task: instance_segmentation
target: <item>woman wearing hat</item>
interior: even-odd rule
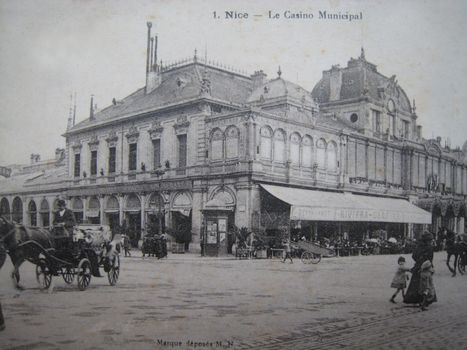
[[[420,304],[423,300],[423,296],[420,292],[420,279],[421,267],[424,262],[428,260],[432,263],[433,259],[433,248],[432,244],[433,236],[429,231],[425,231],[420,239],[417,243],[417,245],[412,255],[413,260],[415,261],[415,265],[412,269],[412,276],[407,290],[404,299],[404,303],[411,304]],[[436,298],[432,301],[436,301]]]

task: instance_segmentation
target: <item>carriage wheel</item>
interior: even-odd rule
[[[67,284],[72,284],[74,280],[74,272],[72,268],[68,267],[62,267],[62,269],[61,273],[64,280]]]
[[[47,289],[50,287],[52,279],[52,274],[46,260],[44,259],[39,259],[39,260],[36,266],[36,278],[39,285],[41,289]]]
[[[464,260],[465,258],[463,254],[460,254],[458,258],[458,270],[461,275],[464,275],[465,273],[465,262]]]
[[[110,285],[113,286],[117,283],[119,275],[120,269],[120,262],[119,257],[118,255],[114,257],[111,267],[107,274],[108,274],[108,280]]]
[[[312,258],[311,259],[311,263],[314,264],[318,264],[321,260],[321,256],[322,255],[318,254],[311,253]]]
[[[310,252],[304,251],[301,255],[301,261],[305,264],[310,264],[311,262],[312,257]]]
[[[79,290],[83,291],[84,290],[89,286],[91,278],[91,265],[89,260],[85,258],[84,258],[80,260],[77,271],[77,277]]]

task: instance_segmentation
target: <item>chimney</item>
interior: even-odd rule
[[[93,95],[91,95],[90,106],[90,120],[94,120],[95,119],[94,116],[94,110],[93,99]]]
[[[340,95],[342,84],[342,72],[339,66],[335,65],[336,66],[332,66],[332,68],[330,71],[330,95],[329,100],[332,101],[340,100]]]
[[[147,21],[148,31],[148,39],[147,60],[147,64],[146,85],[145,90],[146,94],[148,94],[155,90],[161,83],[161,70],[157,68],[157,35],[155,38],[151,38],[151,31],[152,23]]]
[[[147,74],[150,70],[150,44],[151,32],[152,22],[147,22],[147,26],[148,30],[147,35],[147,57],[146,68],[146,72]]]
[[[264,70],[258,70],[260,71],[255,71],[254,74],[251,75],[251,77],[253,84],[253,89],[255,89],[261,86],[266,83],[267,79],[266,80],[267,76],[263,71]]]

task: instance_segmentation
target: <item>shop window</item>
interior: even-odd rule
[[[272,149],[272,133],[269,127],[263,127],[260,132],[260,144],[261,158],[267,159],[269,160],[271,159]]]
[[[211,159],[214,160],[218,160],[223,159],[223,148],[224,136],[221,130],[220,129],[216,129],[212,134],[211,141]]]
[[[132,143],[130,144],[129,145],[129,171],[136,171],[137,167],[137,145],[136,143]]]
[[[226,131],[226,154],[227,158],[234,158],[238,157],[239,137],[239,132],[237,128],[233,126],[230,126]]]
[[[326,166],[326,141],[323,139],[319,139],[317,142],[317,161],[318,167],[323,168],[327,167]]]
[[[295,133],[293,133],[290,138],[290,160],[293,165],[299,165],[300,163],[300,147],[301,139],[299,134]]]
[[[274,161],[279,162],[284,162],[285,160],[285,133],[281,130],[277,130],[274,134]]]
[[[311,167],[313,163],[313,142],[311,137],[306,135],[303,139],[302,144],[302,166],[307,167]]]

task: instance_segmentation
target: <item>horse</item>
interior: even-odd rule
[[[446,236],[445,234],[446,243],[446,247],[447,257],[446,264],[448,268],[452,274],[452,278],[456,276],[456,270],[458,262],[459,255],[460,255],[463,249],[463,247],[460,242],[457,241],[455,233],[449,230],[448,230]],[[450,261],[452,256],[454,256],[454,264],[453,269],[450,265]]]
[[[50,250],[55,248],[54,236],[51,231],[43,228],[35,227],[27,227],[21,224],[17,224],[6,219],[0,215],[0,269],[4,265],[7,253],[9,255],[14,268],[11,273],[11,278],[16,289],[24,289],[20,284],[20,276],[19,269],[23,262],[27,260],[34,264],[38,262],[41,254],[46,250]],[[23,243],[28,242],[27,245]]]

